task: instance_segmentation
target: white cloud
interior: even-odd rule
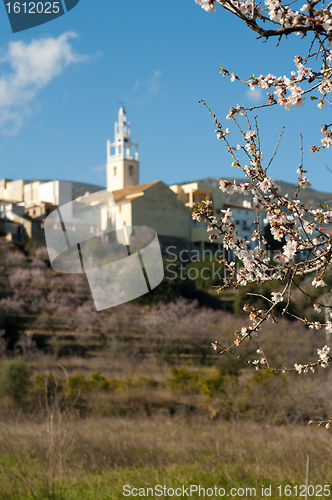
[[[133,85],[131,92],[123,97],[125,101],[131,101],[139,106],[144,106],[150,103],[161,91],[160,81],[162,73],[161,70],[154,70],[151,76],[143,80],[139,76]]]
[[[159,80],[161,76],[161,71],[159,70],[155,70],[150,80],[149,90],[152,94],[156,94],[158,93],[160,89]]]
[[[67,32],[56,38],[49,37],[37,40],[33,39],[30,43],[19,41],[10,42],[7,48],[0,51],[0,66],[3,70],[0,80],[0,125],[5,134],[16,134],[22,125],[25,116],[31,112],[28,106],[29,102],[35,98],[39,90],[46,86],[68,66],[86,60],[87,56],[75,54],[69,40],[78,36],[72,32]],[[9,71],[5,72],[6,65],[10,67]]]
[[[263,100],[264,96],[264,94],[260,88],[256,87],[254,87],[254,90],[252,90],[248,89],[246,92],[246,97],[247,97],[249,101],[256,103]]]
[[[95,166],[90,168],[91,172],[94,172],[105,171],[106,167],[104,164],[102,165]]]
[[[141,83],[140,78],[138,78],[135,83],[133,87],[134,90],[136,90],[140,87]]]

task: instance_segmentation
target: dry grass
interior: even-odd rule
[[[169,487],[181,484],[200,484],[207,488],[216,485],[230,487],[235,486],[260,488],[261,484],[272,484],[275,488],[279,484],[304,484],[306,456],[311,456],[310,484],[330,484],[332,477],[330,462],[331,437],[329,432],[322,428],[300,427],[276,427],[262,426],[252,423],[229,423],[221,421],[211,422],[204,418],[192,420],[184,417],[168,418],[119,418],[77,421],[73,420],[59,421],[54,414],[53,431],[49,420],[45,423],[17,422],[10,425],[2,423],[0,435],[0,459],[1,499],[17,498],[110,499],[122,498],[122,484],[145,487],[166,483]],[[276,489],[272,498],[278,498]],[[17,496],[12,493],[16,488]]]
[[[123,352],[118,355],[111,351],[107,351],[100,355],[85,358],[77,356],[63,357],[57,359],[51,355],[38,353],[31,359],[30,363],[34,375],[42,373],[49,372],[60,378],[64,376],[64,368],[69,376],[80,374],[89,379],[91,373],[98,371],[108,378],[121,380],[127,376],[128,372],[132,373],[134,377],[144,376],[145,377],[150,377],[157,381],[162,381],[169,375],[170,371],[169,366],[163,361],[153,356],[149,356],[139,361],[128,348],[128,354]]]

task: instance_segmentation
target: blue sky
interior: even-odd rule
[[[275,40],[263,43],[235,17],[219,8],[216,13],[206,13],[192,0],[143,1],[81,0],[78,6],[65,15],[38,28],[15,34],[11,33],[4,6],[0,4],[0,177],[21,178],[57,178],[105,185],[106,140],[113,139],[113,128],[120,102],[124,101],[128,117],[132,125],[132,139],[139,142],[140,160],[140,183],[160,179],[168,184],[210,176],[232,177],[240,174],[231,167],[231,160],[221,141],[217,140],[211,118],[199,100],[204,98],[224,126],[234,130],[234,145],[239,142],[233,125],[225,117],[231,105],[241,104],[245,105],[256,104],[256,96],[237,82],[232,83],[218,73],[220,65],[246,78],[255,73],[285,75],[295,68],[293,59],[296,54],[304,54],[306,42],[295,36],[275,47]],[[288,111],[275,107],[258,112],[263,153],[266,160],[273,153],[282,125],[286,127],[280,150],[271,167],[270,175],[276,179],[294,182],[300,157],[299,133],[304,135],[305,164],[312,187],[324,191],[332,191],[331,173],[325,168],[324,161],[332,168],[331,150],[309,155],[310,144],[318,144],[321,138],[320,124],[331,122],[329,110],[319,110],[314,102],[306,101],[304,106]]]

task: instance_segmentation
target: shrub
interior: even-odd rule
[[[223,391],[224,391],[224,379],[219,370],[214,367],[213,368],[210,375],[205,375],[194,372],[190,372],[184,367],[177,368],[173,367],[171,370],[172,375],[167,380],[172,390],[178,390],[201,393],[208,396],[212,396]]]
[[[57,380],[53,374],[39,374],[35,376],[34,383],[34,390],[37,396],[46,397],[48,402],[50,401],[52,402],[56,400],[57,394],[62,392],[63,384],[62,380]]]
[[[0,392],[2,395],[6,395],[13,399],[14,403],[22,403],[26,398],[29,390],[30,378],[30,370],[26,362],[20,357],[11,360],[5,361],[2,365],[0,373]]]

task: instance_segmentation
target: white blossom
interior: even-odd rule
[[[271,293],[272,297],[272,301],[276,303],[283,301],[283,297],[282,293],[278,292],[273,292]]]
[[[329,358],[330,347],[326,345],[321,349],[317,349],[318,357],[319,355],[319,360],[321,367],[325,368],[327,365],[329,361],[330,357]]]
[[[315,312],[320,313],[321,311],[321,309],[318,304],[314,303],[313,306]]]
[[[204,10],[208,12],[212,12],[216,10],[215,9],[214,0],[195,0],[195,3],[201,6]]]
[[[321,276],[319,277],[315,277],[313,281],[312,282],[312,286],[319,287],[323,287],[327,286],[327,285],[322,277]]]
[[[305,365],[299,364],[301,365],[295,364],[294,365],[294,366],[296,370],[299,373],[297,374],[301,374],[303,371],[305,367],[303,366]]]
[[[271,186],[272,185],[271,182],[270,178],[265,178],[263,182],[258,183],[258,187],[265,193],[267,193]]]
[[[302,177],[299,181],[300,186],[303,188],[310,187],[311,185],[311,184],[305,175],[304,177]]]
[[[294,256],[297,250],[297,244],[295,240],[289,240],[286,245],[283,246],[283,254],[284,256],[288,261],[292,259]]]

